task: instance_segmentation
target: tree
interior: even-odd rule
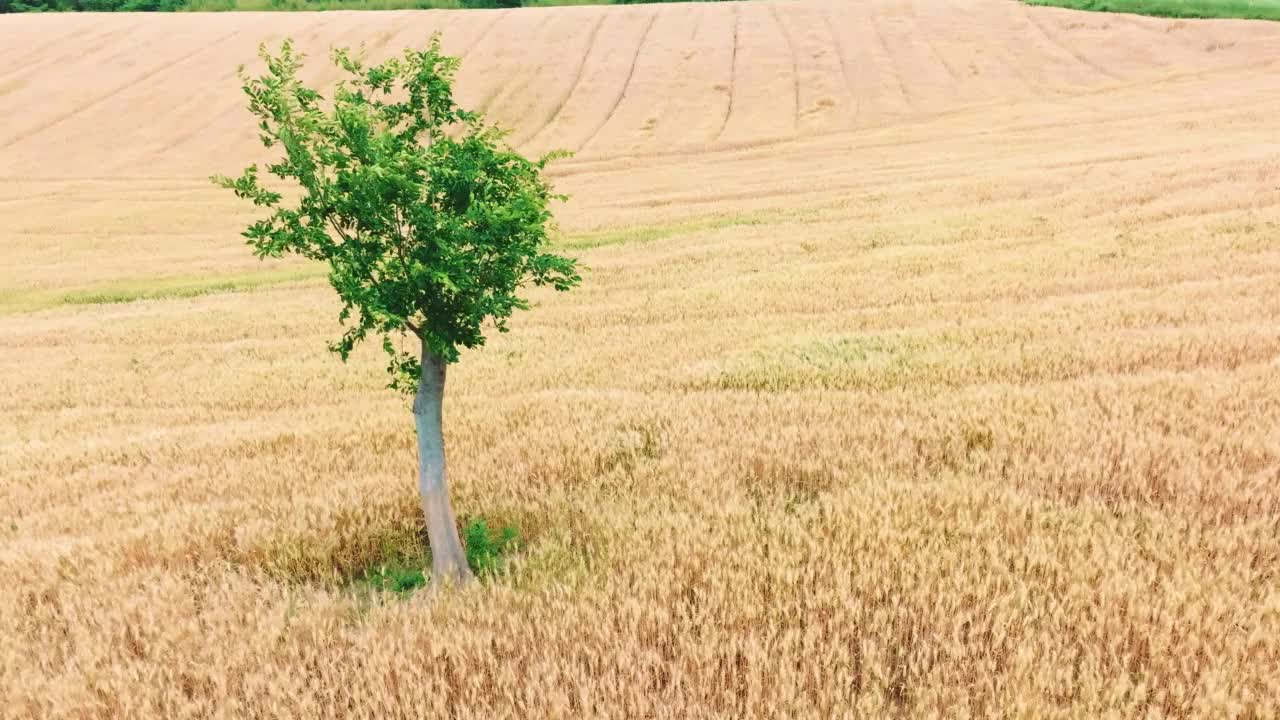
[[[542,173],[555,154],[531,161],[506,146],[501,132],[454,103],[452,86],[459,60],[441,54],[438,35],[433,35],[426,50],[406,50],[403,55],[372,66],[343,48],[333,52],[333,61],[345,73],[330,102],[297,78],[303,57],[285,40],[277,55],[260,46],[267,73],[252,79],[241,66],[240,76],[265,147],[281,149],[283,157],[265,169],[289,185],[285,192],[264,187],[255,163],[236,178],[214,176],[215,183],[271,212],[242,233],[260,258],[291,253],[329,264],[329,281],[342,303],[339,318],[346,332],[329,347],[345,361],[355,347],[373,334],[389,356],[390,387],[412,394],[419,456],[419,488],[433,561],[433,583],[462,582],[470,577],[448,492],[442,425],[442,406],[448,365],[459,360],[459,349],[483,346],[487,327],[506,332],[512,311],[529,307],[519,291],[529,284],[567,290],[579,282],[574,260],[544,252],[553,218],[548,205],[556,198]]]

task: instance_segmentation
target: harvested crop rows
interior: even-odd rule
[[[797,1],[450,12],[0,16],[0,367],[0,717],[511,717],[1275,717],[1280,709],[1280,24],[1085,14],[1012,2]],[[575,149],[553,172],[572,200],[561,209],[561,246],[588,266],[581,290],[535,296],[535,308],[451,371],[446,427],[458,514],[519,525],[527,542],[504,578],[454,594],[372,602],[339,582],[419,523],[408,403],[383,388],[382,358],[370,349],[345,366],[325,352],[337,310],[321,271],[304,263],[254,260],[237,235],[251,214],[204,179],[262,157],[234,75],[261,42],[292,36],[313,55],[309,77],[331,82],[325,48],[363,42],[376,57],[438,31],[463,60],[461,98],[506,126],[524,150]]]

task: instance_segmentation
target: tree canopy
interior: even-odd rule
[[[271,212],[243,233],[258,255],[275,257],[290,253],[329,263],[329,281],[342,302],[340,317],[347,331],[329,347],[346,359],[354,347],[371,335],[378,336],[390,358],[391,386],[413,392],[421,370],[417,354],[397,349],[396,338],[414,334],[430,352],[446,363],[457,361],[459,350],[483,345],[487,326],[504,332],[513,311],[529,307],[518,291],[528,284],[566,290],[579,282],[574,260],[543,251],[553,222],[549,205],[556,198],[542,172],[555,153],[531,161],[505,145],[501,131],[454,103],[452,85],[459,60],[442,54],[438,34],[421,50],[411,50],[379,64],[368,64],[347,49],[334,50],[333,62],[346,73],[327,104],[321,93],[298,80],[303,56],[286,40],[276,54],[260,47],[266,73],[252,78],[241,67],[240,76],[265,147],[282,149],[284,156],[264,169],[289,187],[267,188],[256,163],[235,178],[216,176],[214,181]]]

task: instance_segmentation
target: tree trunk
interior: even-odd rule
[[[419,487],[432,558],[432,585],[438,588],[449,583],[462,584],[473,578],[461,543],[447,488],[445,453],[442,430],[442,409],[447,364],[430,350],[424,340],[422,352],[422,372],[419,386],[413,405],[416,426],[419,457]]]

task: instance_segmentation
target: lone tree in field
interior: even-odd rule
[[[260,257],[294,254],[329,263],[329,281],[343,303],[339,318],[347,330],[330,348],[346,360],[354,347],[373,334],[390,357],[391,387],[413,394],[419,456],[419,485],[433,562],[433,582],[461,582],[470,578],[447,488],[441,419],[447,367],[458,360],[460,349],[483,345],[488,324],[505,333],[512,311],[529,307],[517,292],[528,283],[566,291],[580,281],[573,260],[544,252],[552,218],[548,205],[555,197],[542,173],[552,155],[533,162],[506,147],[500,132],[454,102],[451,88],[459,60],[441,54],[438,36],[423,50],[412,50],[378,65],[367,65],[347,50],[335,50],[332,59],[345,74],[329,102],[297,78],[302,58],[286,40],[277,55],[260,48],[268,72],[254,79],[239,71],[265,147],[282,149],[283,158],[265,169],[288,184],[285,194],[262,186],[257,165],[248,166],[239,178],[215,177],[213,181],[271,212],[242,233]],[[400,351],[397,340],[415,340],[420,352]]]

